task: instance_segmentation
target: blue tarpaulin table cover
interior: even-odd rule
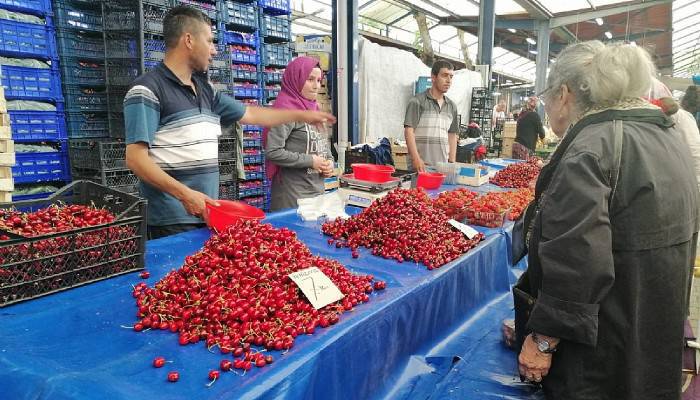
[[[135,332],[127,327],[136,322],[136,308],[131,285],[141,281],[136,272],[0,309],[0,399],[367,399],[378,398],[443,399],[538,398],[531,386],[519,382],[515,355],[500,344],[500,321],[513,313],[510,286],[514,279],[509,254],[511,224],[505,228],[479,229],[488,236],[479,246],[457,260],[431,272],[424,265],[382,259],[361,248],[359,259],[353,259],[349,250],[329,247],[318,223],[303,222],[293,210],[268,215],[265,221],[277,227],[289,227],[316,254],[336,259],[356,273],[369,274],[387,282],[387,290],[371,294],[371,300],[342,315],[339,324],[296,339],[294,347],[285,354],[273,350],[275,362],[270,366],[249,371],[243,376],[225,372],[211,387],[206,387],[208,370],[217,368],[223,357],[216,348],[209,353],[202,343],[180,347],[177,335],[164,331]],[[146,264],[151,276],[146,282],[151,286],[169,271],[180,267],[185,257],[199,250],[211,232],[203,229],[148,242]],[[171,362],[159,369],[152,367],[152,359],[161,355]],[[167,371],[179,371],[180,382],[166,382]]]

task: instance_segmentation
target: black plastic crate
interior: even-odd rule
[[[94,113],[92,112],[70,112],[66,114],[66,122],[68,129],[68,135],[70,139],[90,138],[109,137],[109,127],[107,119],[107,114],[103,112]]]
[[[147,202],[137,197],[92,182],[75,181],[46,199],[20,201],[0,204],[0,209],[16,208],[21,211],[32,212],[54,205],[71,204],[91,205],[95,207],[107,209],[117,217],[111,223],[29,238],[7,232],[11,239],[0,242],[0,307],[82,285],[144,268]]]
[[[353,172],[351,166],[354,163],[373,163],[368,152],[364,152],[360,150],[347,149],[345,155],[345,173],[347,174]]]
[[[80,168],[96,170],[106,170],[127,169],[125,160],[126,150],[126,143],[122,142],[108,141],[84,140],[71,140],[69,143],[69,153],[71,164],[74,168]]]
[[[69,3],[59,2],[55,2],[55,9],[56,25],[60,28],[78,29],[87,31],[102,32],[103,26],[102,10],[99,8],[99,3],[95,2],[98,6],[98,8],[93,9],[79,8]]]
[[[90,181],[111,187],[117,187],[137,185],[139,181],[137,176],[130,170],[126,169],[114,170],[100,170],[72,167],[72,175],[74,179],[81,179]]]
[[[71,57],[63,57],[60,62],[62,75],[62,82],[66,85],[78,85],[101,86],[105,85],[106,81],[104,64],[98,62],[93,60],[83,60]]]
[[[237,181],[227,182],[220,183],[219,188],[219,199],[226,200],[237,200],[238,198]]]
[[[238,175],[236,164],[236,160],[219,160],[219,178],[220,182],[236,182]]]
[[[74,112],[102,112],[107,111],[107,92],[102,88],[92,88],[66,85],[63,89],[67,111]]]
[[[110,60],[106,62],[107,80],[107,84],[115,86],[127,86],[131,84],[133,80],[140,75],[140,66],[138,61],[118,61]]]
[[[104,38],[86,34],[70,30],[57,30],[56,34],[57,38],[59,53],[63,57],[73,57],[88,58],[103,59],[105,55]]]
[[[219,138],[218,152],[220,160],[230,160],[236,158],[236,137],[227,137],[223,136]]]

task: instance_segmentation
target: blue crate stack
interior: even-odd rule
[[[260,11],[259,17],[262,54],[261,61],[261,73],[262,101],[264,105],[272,105],[280,90],[280,86],[284,69],[292,58],[291,35],[291,9],[289,0],[258,0]],[[270,182],[266,179],[261,179],[262,186],[261,191],[264,195],[258,201],[262,202],[264,210],[269,210],[270,204]]]
[[[64,113],[53,12],[50,0],[0,0],[0,8],[4,10],[0,25],[0,52],[2,72],[2,83],[8,105],[12,134],[16,151],[16,164],[11,168],[15,185],[14,200],[44,197],[71,180],[67,149],[65,117]],[[22,99],[34,103],[22,103]],[[31,149],[31,145],[43,146]]]

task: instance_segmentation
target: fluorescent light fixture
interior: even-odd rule
[[[516,33],[516,30],[512,28],[508,28],[507,30],[512,33]]]
[[[607,30],[604,34],[608,39],[612,39],[612,33],[608,31]]]
[[[596,19],[595,17],[595,22],[600,26],[602,26],[604,22],[602,18],[598,17]]]
[[[631,41],[629,44],[633,47],[636,47],[637,45],[635,41]]]
[[[530,50],[528,51],[532,54],[537,54],[537,51],[535,50]]]
[[[536,41],[533,39],[528,37],[527,39],[526,37],[526,40],[529,44],[534,45],[536,44]]]

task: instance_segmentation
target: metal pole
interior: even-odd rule
[[[479,16],[478,39],[478,47],[477,64],[486,65],[491,69],[493,47],[494,39],[495,17],[495,0],[482,0],[479,4]],[[491,88],[490,73],[486,75],[490,78],[485,83],[486,86]]]
[[[335,8],[334,18],[334,53],[335,57],[337,90],[334,92],[337,99],[338,160],[340,167],[344,169],[345,151],[351,144],[359,142],[358,99],[358,86],[359,82],[358,65],[358,40],[357,27],[358,13],[357,0],[340,1],[334,0],[333,4]]]
[[[549,27],[549,22],[546,20],[540,20],[538,23],[537,46],[536,65],[535,93],[539,93],[546,89],[547,70],[549,62],[549,49],[551,29]],[[538,107],[538,112],[542,117],[544,114],[543,106],[539,102]]]

